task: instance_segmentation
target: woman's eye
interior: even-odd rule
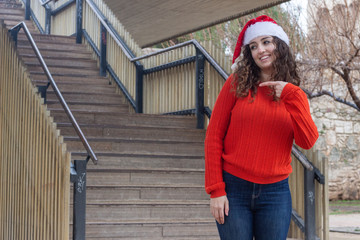
[[[266,40],[263,42],[265,45],[270,43],[270,41],[268,40]]]
[[[257,46],[253,45],[251,46],[250,47],[251,51],[252,50],[256,49],[256,47]]]

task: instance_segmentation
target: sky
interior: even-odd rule
[[[307,16],[307,8],[308,0],[291,0],[290,2],[286,3],[285,4],[285,5],[288,4],[292,7],[300,7],[301,11],[299,21],[300,21],[299,25],[300,24],[304,32],[305,31],[307,30],[307,24],[306,20]]]

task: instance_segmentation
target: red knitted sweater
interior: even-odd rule
[[[231,75],[224,85],[216,101],[206,135],[205,144],[205,190],[212,198],[226,195],[222,174],[223,170],[231,174],[248,181],[261,184],[267,184],[277,182],[287,178],[292,171],[291,162],[291,150],[294,139],[296,144],[302,148],[309,149],[314,145],[318,137],[318,131],[311,117],[307,98],[304,92],[298,87],[289,83],[285,86],[280,97],[280,101],[276,102],[270,94],[270,87],[259,87],[254,100],[250,96],[243,98],[237,98],[232,90]]]

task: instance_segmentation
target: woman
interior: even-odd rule
[[[205,186],[207,193],[211,195],[210,206],[212,214],[217,222],[219,234],[222,240],[253,240],[279,240],[286,239],[290,222],[292,209],[290,192],[288,182],[288,177],[292,170],[291,165],[291,150],[294,139],[297,145],[305,149],[311,148],[315,143],[318,137],[317,129],[311,117],[307,98],[305,94],[298,86],[300,82],[294,58],[289,48],[289,38],[283,30],[274,20],[267,16],[261,16],[249,21],[240,33],[233,57],[234,67],[234,73],[228,78],[221,91],[215,104],[207,131],[205,143]],[[242,58],[240,55],[242,46],[244,48]]]

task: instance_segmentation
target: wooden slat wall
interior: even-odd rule
[[[195,62],[187,64],[153,73],[144,76],[144,113],[161,113],[177,111],[186,109],[195,108]],[[143,63],[145,69],[154,67],[171,62],[195,55],[195,50],[193,46],[188,46],[161,54],[144,60]]]
[[[140,56],[142,51],[141,49],[129,33],[120,22],[113,13],[104,2],[103,0],[93,0],[100,10],[117,31],[120,36],[125,42],[127,45],[136,56]]]
[[[136,97],[135,93],[136,73],[136,69],[133,63],[130,62],[111,36],[107,33],[107,61],[113,68],[120,80],[127,89],[131,96],[135,99]],[[83,27],[88,33],[98,48],[100,50],[100,22],[92,10],[84,0],[84,8]],[[131,38],[128,32],[124,30],[123,26],[119,23],[109,9],[103,4],[102,0],[96,0],[94,1],[114,27],[122,38],[127,43],[129,47],[136,55],[140,55],[141,50]]]
[[[191,63],[186,65],[151,74],[144,77],[144,113],[160,113],[177,111],[191,108],[195,108],[195,63]],[[218,94],[225,81],[207,61],[205,63],[205,95],[204,104],[212,109],[215,103]],[[187,57],[195,55],[195,50],[193,46],[189,46],[178,49],[143,60],[144,68],[150,68]],[[230,72],[231,62],[230,58],[224,54],[221,50],[217,49],[211,42],[203,42],[202,45],[219,64],[228,72]]]
[[[62,35],[70,36],[76,32],[76,4],[74,3],[65,10],[65,11],[61,12],[55,16],[52,16],[51,21],[51,34]],[[49,3],[49,5],[54,11],[56,9],[65,3],[69,1],[67,0],[60,0],[58,1],[53,1]]]
[[[41,4],[39,0],[30,0],[30,4],[31,8],[40,24],[43,29],[45,30],[45,19],[46,13],[45,9]],[[23,4],[22,0],[21,3]]]
[[[314,150],[303,151],[303,152],[307,157],[320,171],[325,177],[325,183],[326,184],[322,185],[315,181],[315,195],[316,217],[317,235],[320,239],[325,240],[329,240],[329,211],[328,188],[328,159],[321,157],[318,151]],[[289,181],[290,187],[292,194],[292,201],[293,207],[304,220],[304,169],[301,163],[293,156],[292,157],[293,161],[292,162],[293,172],[290,176]],[[289,237],[295,238],[304,239],[304,234],[300,230],[295,224],[294,222],[291,222],[289,233]]]
[[[0,99],[1,103],[0,114],[0,218],[0,239],[15,239],[19,240],[36,239],[57,239],[68,239],[69,233],[70,165],[70,154],[66,151],[66,147],[42,99],[36,91],[30,80],[25,68],[18,58],[13,44],[10,40],[9,34],[1,22],[0,31]]]

